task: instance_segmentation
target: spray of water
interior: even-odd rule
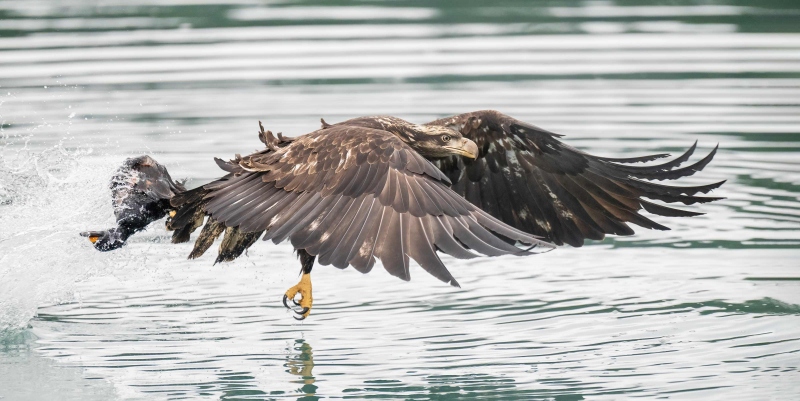
[[[40,304],[75,300],[73,285],[77,282],[96,275],[112,273],[116,269],[135,265],[137,258],[124,250],[118,252],[102,253],[95,251],[89,242],[77,235],[88,228],[106,228],[114,225],[107,180],[123,158],[122,156],[98,156],[88,147],[69,148],[59,144],[43,150],[30,151],[24,144],[10,144],[11,139],[3,136],[4,146],[0,147],[0,333],[25,327]]]

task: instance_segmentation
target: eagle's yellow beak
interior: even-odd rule
[[[457,154],[462,155],[469,158],[476,159],[478,156],[479,151],[477,145],[471,140],[463,137],[462,143],[460,147],[447,147],[452,151]]]

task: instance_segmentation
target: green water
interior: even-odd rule
[[[800,4],[794,1],[496,1],[292,2],[244,0],[35,1],[0,1],[0,400],[21,400],[375,398],[408,399],[625,399],[796,400],[800,394]],[[257,120],[274,131],[296,136],[317,128],[320,116],[332,123],[360,115],[391,114],[416,122],[491,107],[562,135],[567,143],[592,153],[612,157],[680,151],[699,139],[699,154],[721,144],[714,162],[686,185],[728,180],[715,194],[727,199],[691,209],[708,213],[698,218],[655,218],[672,231],[646,231],[528,258],[443,259],[463,288],[452,289],[412,266],[412,282],[398,281],[379,268],[369,275],[322,266],[314,270],[315,310],[305,323],[296,323],[279,302],[284,290],[295,283],[298,265],[288,246],[259,243],[233,264],[213,265],[213,255],[187,262],[190,245],[169,245],[168,234],[158,223],[117,252],[99,254],[76,233],[109,225],[112,219],[106,180],[124,157],[148,152],[193,187],[220,174],[212,159],[256,150]]]

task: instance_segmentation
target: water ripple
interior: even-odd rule
[[[714,4],[636,5],[560,0],[536,8],[503,1],[493,5],[405,2],[358,7],[301,2],[231,0],[105,1],[100,5],[39,0],[27,2],[0,1],[0,331],[0,396],[15,399],[217,399],[337,398],[462,399],[615,399],[620,398],[793,399],[800,360],[800,276],[796,269],[800,240],[800,33],[795,22],[800,9],[786,1],[747,6],[729,0]],[[444,260],[464,288],[445,287],[414,265],[411,283],[400,282],[379,269],[369,275],[323,267],[314,269],[315,307],[311,319],[297,324],[279,303],[283,291],[296,281],[297,263],[287,245],[257,244],[246,257],[229,264],[213,265],[213,255],[185,262],[190,245],[170,246],[168,233],[158,224],[117,252],[98,254],[74,233],[112,221],[105,180],[122,157],[152,151],[175,177],[189,177],[191,187],[219,175],[212,156],[227,157],[254,149],[256,122],[293,136],[317,128],[320,116],[331,122],[360,115],[393,114],[416,122],[491,107],[567,136],[569,144],[608,157],[655,152],[679,153],[699,138],[699,152],[721,145],[713,164],[686,185],[728,180],[715,194],[727,199],[701,207],[707,215],[690,219],[664,219],[672,232],[639,231],[634,237],[612,238],[527,259]]]

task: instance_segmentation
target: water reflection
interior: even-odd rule
[[[286,372],[299,377],[299,380],[293,380],[292,383],[297,383],[303,385],[297,390],[305,395],[301,400],[316,400],[320,398],[315,396],[318,387],[315,384],[315,378],[312,371],[314,367],[314,363],[312,347],[303,339],[296,339],[294,344],[286,348],[287,353],[285,365],[283,366],[287,368]]]

